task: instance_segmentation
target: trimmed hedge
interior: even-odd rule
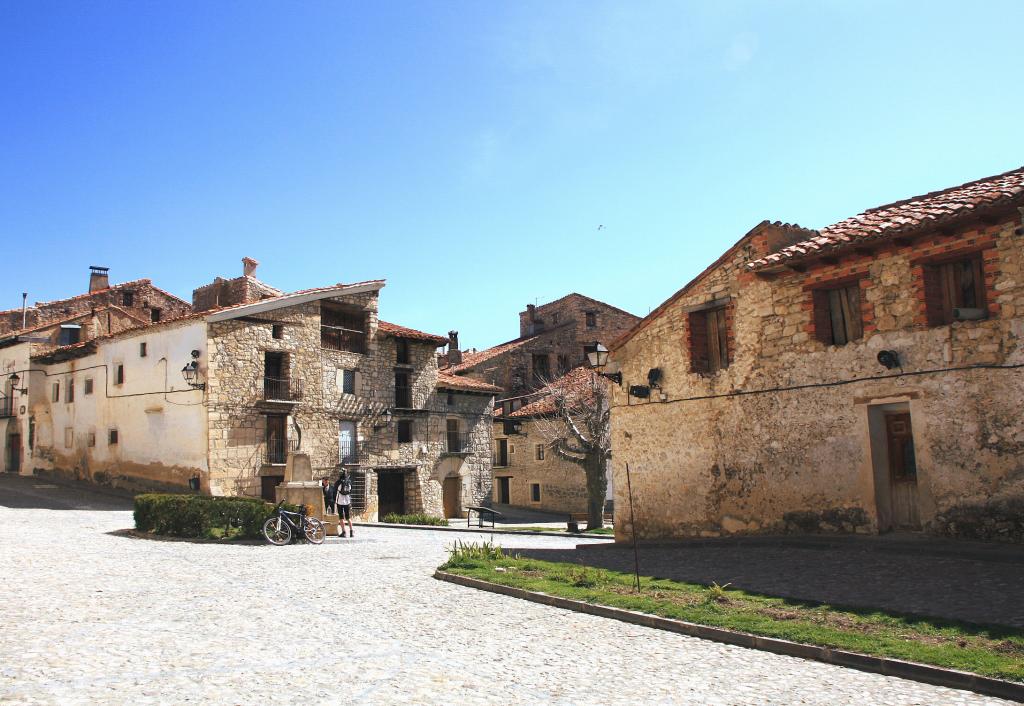
[[[449,522],[445,519],[424,514],[415,514],[401,515],[394,513],[386,514],[382,520],[384,523],[414,525],[439,526],[447,526]]]
[[[256,538],[260,536],[262,524],[272,513],[274,505],[257,498],[231,497],[214,497],[197,495],[153,494],[136,495],[134,499],[134,517],[137,530],[162,535],[193,538]],[[297,509],[289,506],[285,509]]]

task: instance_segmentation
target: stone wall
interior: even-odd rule
[[[494,422],[494,439],[506,439],[508,444],[515,447],[515,453],[509,455],[509,465],[502,467],[493,467],[494,478],[509,477],[510,505],[554,512],[578,513],[587,512],[587,498],[586,479],[583,467],[558,457],[549,446],[548,441],[531,419],[520,420],[519,433],[505,435],[502,422]],[[533,502],[531,484],[540,484],[540,502]],[[545,447],[543,460],[538,460],[536,450],[537,444]],[[493,501],[499,502],[497,483],[494,484]]]
[[[442,515],[442,483],[446,476],[455,475],[463,479],[463,505],[478,503],[490,493],[491,396],[455,393],[449,406],[447,393],[436,390],[438,375],[435,344],[409,340],[410,364],[397,364],[396,338],[379,333],[377,313],[378,305],[376,292],[328,300],[363,309],[367,317],[366,353],[338,351],[320,347],[320,301],[265,313],[267,323],[233,320],[210,324],[209,396],[211,489],[216,493],[259,495],[261,476],[281,475],[281,467],[265,464],[266,413],[288,414],[288,436],[297,441],[301,433],[301,451],[310,455],[317,477],[336,477],[339,466],[339,421],[355,422],[358,462],[351,469],[366,471],[367,509],[362,519],[377,519],[375,470],[401,470],[407,472],[406,511]],[[260,402],[266,350],[287,353],[291,380],[303,380],[303,397],[293,405]],[[467,452],[450,455],[446,449],[446,419],[457,416],[470,439]],[[412,392],[412,409],[395,409],[388,424],[384,411],[395,407],[395,369],[409,373]],[[413,442],[397,442],[398,420],[413,421]],[[344,370],[356,371],[355,393],[343,393]],[[282,339],[273,339],[273,323],[283,324]]]
[[[765,233],[753,232],[613,353],[625,377],[613,400],[613,464],[618,504],[626,502],[625,463],[631,467],[638,535],[652,538],[754,532],[813,531],[872,532],[887,528],[892,520],[887,469],[879,466],[878,418],[885,410],[910,413],[917,464],[917,506],[924,529],[956,536],[956,525],[986,528],[983,517],[1024,497],[1024,386],[1019,369],[1007,367],[1024,363],[1024,295],[1022,237],[1013,232],[1020,220],[1008,216],[1005,221],[925,236],[908,243],[889,243],[872,251],[837,253],[837,260],[765,278],[746,271],[745,264],[768,250]],[[928,327],[921,278],[922,259],[966,252],[983,253],[989,318]],[[690,372],[689,315],[704,304],[725,301],[732,310],[733,355],[729,367],[710,375]],[[853,282],[861,289],[864,336],[843,346],[824,345],[815,334],[813,288]],[[645,400],[628,396],[629,385],[645,383],[650,368],[662,369],[662,387]],[[897,350],[903,369],[886,370],[876,359],[880,350]],[[1018,531],[993,518],[991,535]],[[620,522],[620,540],[633,530]]]

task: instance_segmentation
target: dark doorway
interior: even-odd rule
[[[272,476],[261,476],[261,497],[265,500],[272,503],[276,502],[275,488],[284,480],[284,475],[276,475]]]
[[[501,504],[510,504],[510,477],[498,477],[498,502]]]
[[[265,400],[291,400],[288,377],[288,367],[284,353],[268,351],[265,354],[265,367],[264,384]]]
[[[497,439],[497,451],[494,465],[501,467],[508,467],[508,439]]]
[[[268,415],[266,418],[266,431],[267,463],[272,465],[285,464],[287,459],[286,434],[286,425],[287,417],[284,415]]]
[[[406,513],[405,502],[405,479],[406,473],[402,471],[379,471],[377,480],[378,500],[378,518],[383,521],[384,516],[393,513],[401,515]]]
[[[21,455],[21,434],[10,434],[8,437],[7,457],[8,455],[7,470],[12,473],[20,473]]]

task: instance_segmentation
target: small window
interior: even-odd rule
[[[147,357],[147,342],[140,342],[139,347],[139,353],[140,357]]]
[[[87,435],[87,445],[90,447],[96,447],[96,433],[93,431],[89,431]]]
[[[272,339],[283,339],[284,335],[284,324],[272,324]]]
[[[407,339],[400,338],[396,340],[396,364],[410,364],[410,352],[409,343]]]
[[[58,345],[70,345],[80,342],[81,338],[81,325],[76,325],[67,324],[61,325],[58,337]]]
[[[449,406],[454,406],[455,402],[455,397],[453,391],[448,391],[447,394],[446,404]]]
[[[122,305],[125,307],[134,307],[134,293],[131,291],[123,291],[122,294]]]
[[[117,445],[119,442],[119,433],[117,429],[110,429],[108,432],[108,445]]]
[[[399,420],[397,427],[397,439],[399,443],[407,443],[412,442],[413,438],[412,427],[412,420]]]
[[[568,373],[571,368],[569,355],[564,354],[559,354],[557,357],[557,362],[558,374],[560,377]]]
[[[124,372],[124,368],[123,364],[116,364],[115,367],[115,385],[123,385],[125,377]]]
[[[353,370],[343,370],[343,381],[342,390],[343,394],[355,394],[355,386],[356,372]]]
[[[960,320],[982,319],[987,317],[982,260],[980,256],[924,267],[924,278],[925,300],[928,324],[932,326],[947,324]]]
[[[585,312],[585,324],[588,329],[596,328],[597,324],[597,314],[594,312]]]
[[[75,390],[74,385],[74,379],[69,379],[65,387],[65,399],[66,403],[73,403]]]
[[[728,319],[726,307],[710,309],[689,313],[691,370],[700,373],[714,373],[729,366]]]
[[[86,378],[84,382],[84,395],[91,395],[93,392],[93,378]]]
[[[557,313],[553,313],[552,312],[551,317],[552,324],[558,324],[559,320],[559,314]]]
[[[859,283],[848,286],[814,291],[813,298],[815,335],[825,345],[843,345],[863,337]]]
[[[542,444],[536,444],[536,460],[541,461],[545,460],[545,446]]]
[[[65,445],[65,448],[72,448],[74,444],[74,431],[72,427],[65,427],[65,437],[64,441]]]
[[[60,383],[55,381],[52,385],[52,402],[60,402]]]
[[[550,370],[549,355],[545,353],[543,354],[532,354],[533,378],[534,385],[543,385],[550,381]]]
[[[151,322],[158,322],[161,320],[162,310],[159,308],[152,308],[150,312]]]
[[[541,487],[539,483],[532,483],[531,486],[531,502],[541,502]]]

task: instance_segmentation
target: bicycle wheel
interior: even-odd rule
[[[326,534],[322,521],[316,518],[305,518],[304,529],[305,538],[311,543],[316,544],[323,544]]]
[[[267,519],[264,523],[262,528],[262,532],[267,541],[275,545],[281,546],[289,543],[292,538],[292,532],[290,526],[279,516],[274,516]]]

